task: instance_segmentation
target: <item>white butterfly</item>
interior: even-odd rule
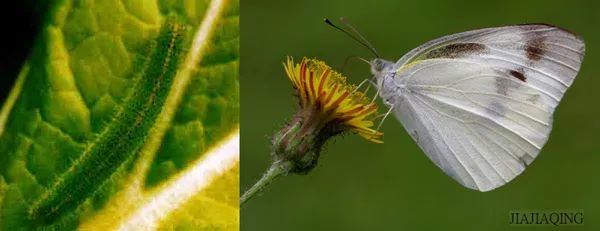
[[[527,24],[474,30],[442,37],[428,42],[412,50],[395,63],[378,58],[371,61],[371,68],[381,97],[396,117],[429,158],[447,174],[466,187],[482,191],[492,190],[505,184],[521,173],[536,157],[548,139],[552,126],[552,115],[566,90],[572,83],[579,70],[585,51],[584,41],[572,33],[553,26],[541,24]]]

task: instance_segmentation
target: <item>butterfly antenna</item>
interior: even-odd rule
[[[327,24],[346,34],[347,35],[357,42],[364,46],[368,49],[378,58],[380,58],[380,57],[376,50],[371,46],[367,43],[357,38],[357,37],[350,33],[348,31],[341,28],[332,23],[328,18],[325,18],[324,21]]]
[[[351,59],[356,58],[364,62],[369,65],[370,65],[370,62],[366,60],[365,59],[358,56],[347,56],[341,68],[340,67],[341,73],[344,73],[345,68]]]
[[[340,21],[348,28],[352,31],[357,35],[358,35],[361,40],[365,43],[373,50],[375,54],[378,54],[375,48],[357,29],[355,29],[355,27],[351,25],[351,23],[343,17],[340,17]],[[380,57],[378,55],[376,56]]]

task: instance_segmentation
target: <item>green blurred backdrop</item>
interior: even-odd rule
[[[374,144],[351,134],[328,144],[315,170],[305,176],[293,175],[277,179],[263,195],[253,198],[241,210],[241,230],[503,230],[514,229],[556,230],[553,226],[531,227],[509,227],[510,210],[584,210],[585,226],[560,227],[569,230],[600,230],[600,122],[599,118],[600,82],[600,54],[597,49],[600,41],[600,4],[596,1],[471,1],[353,1],[347,0],[317,1],[242,0],[241,41],[241,189],[245,190],[258,179],[269,164],[269,138],[293,114],[296,104],[291,84],[287,79],[281,64],[289,54],[299,60],[303,56],[318,57],[339,70],[346,56],[355,55],[372,58],[368,51],[342,34],[325,25],[322,20],[325,16],[334,19],[344,16],[371,41],[384,58],[395,61],[411,49],[431,39],[449,34],[473,29],[511,24],[541,22],[558,25],[580,34],[585,39],[587,51],[580,73],[555,113],[553,130],[550,139],[536,160],[524,173],[508,184],[492,192],[482,193],[464,188],[442,172],[424,155],[395,118],[389,117],[382,126],[385,144]],[[362,62],[353,61],[344,70],[350,82],[357,83],[370,76],[369,67]]]

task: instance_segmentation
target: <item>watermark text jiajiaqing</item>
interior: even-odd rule
[[[584,215],[583,211],[510,211],[509,216],[509,225],[549,225],[554,226],[577,225],[584,225]]]

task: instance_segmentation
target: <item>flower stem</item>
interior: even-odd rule
[[[243,194],[240,200],[240,205],[242,205],[251,198],[259,192],[266,188],[273,180],[279,176],[284,175],[288,173],[292,167],[292,162],[276,162],[272,164],[269,168],[257,182],[249,189]]]

